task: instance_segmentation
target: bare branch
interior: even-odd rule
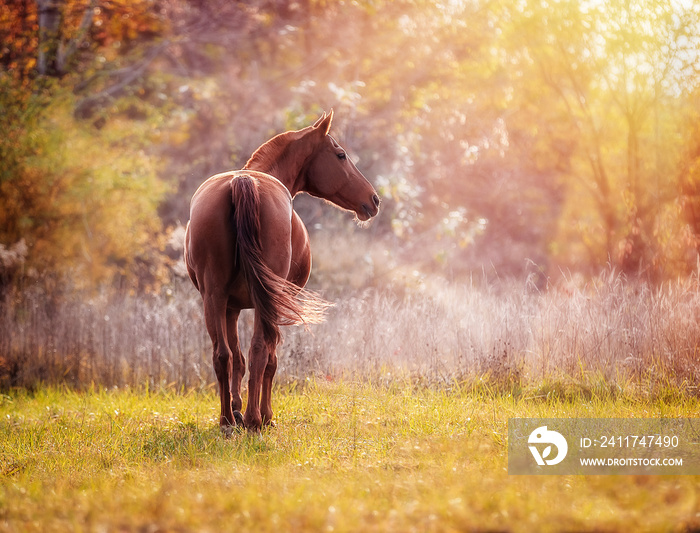
[[[97,0],[91,0],[86,8],[76,34],[74,38],[69,40],[66,46],[60,44],[57,60],[57,69],[59,73],[65,73],[67,65],[74,55],[78,47],[84,40],[93,22],[94,15],[97,4]]]
[[[141,61],[129,69],[121,69],[125,72],[125,76],[118,82],[110,86],[97,94],[86,97],[77,104],[74,112],[75,116],[83,118],[89,117],[92,113],[93,108],[110,98],[117,96],[120,93],[130,84],[143,75],[146,70],[155,59],[170,45],[170,41],[166,40],[156,46],[152,47]]]

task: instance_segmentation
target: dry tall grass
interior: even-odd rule
[[[544,380],[585,381],[591,378],[612,384],[629,381],[643,385],[651,380],[670,382],[694,390],[700,374],[698,359],[700,343],[700,284],[694,279],[655,288],[625,281],[617,275],[608,275],[578,288],[554,288],[541,292],[523,283],[485,286],[424,282],[411,289],[369,288],[336,298],[325,323],[317,326],[284,328],[278,380],[302,379],[310,374],[332,378],[347,374],[375,379],[387,379],[398,375],[435,383],[474,379],[507,386],[531,384]],[[204,328],[199,297],[193,287],[184,283],[159,296],[77,296],[55,298],[41,290],[31,290],[7,299],[0,310],[0,387],[32,387],[42,383],[68,383],[72,385],[132,386],[202,388],[214,386],[210,342]],[[246,311],[241,322],[241,336],[245,351],[249,342],[252,318]]]
[[[147,385],[154,387],[173,384],[186,387],[203,386],[211,381],[209,361],[204,358],[209,340],[203,328],[199,299],[179,287],[174,295],[172,290],[160,296],[119,296],[70,294],[57,297],[41,289],[30,289],[7,299],[0,309],[0,387],[32,387],[41,383],[67,383],[77,386],[93,383],[104,386]]]
[[[591,377],[613,383],[623,380],[667,380],[693,388],[700,374],[698,355],[700,344],[700,295],[697,281],[688,281],[658,288],[624,282],[621,278],[613,275],[595,281],[581,288],[551,289],[543,293],[525,286],[505,285],[486,287],[443,285],[398,296],[385,291],[372,290],[337,303],[324,326],[313,329],[310,337],[297,328],[286,335],[284,371],[298,376],[310,370],[334,375],[343,372],[358,372],[369,376],[396,370],[424,379],[443,382],[487,376],[497,383],[529,383],[551,379],[587,380]]]

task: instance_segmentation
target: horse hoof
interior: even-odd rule
[[[233,415],[236,426],[244,426],[243,417],[243,416],[240,411],[235,410],[237,411],[233,411]]]
[[[232,437],[234,427],[229,425],[222,425],[224,426],[220,426],[220,428],[221,432],[225,439],[228,439]]]

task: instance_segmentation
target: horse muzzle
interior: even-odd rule
[[[366,221],[372,218],[378,214],[381,202],[376,192],[371,199],[371,205],[367,203],[363,203],[361,207],[361,211],[357,213],[359,218],[363,221]]]

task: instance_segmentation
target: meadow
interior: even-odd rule
[[[343,294],[325,293],[335,304],[321,326],[285,328],[273,405],[277,426],[257,435],[242,433],[225,440],[217,429],[218,401],[210,361],[210,344],[201,322],[201,305],[192,287],[173,285],[156,296],[99,293],[53,299],[42,289],[25,290],[20,297],[5,299],[0,325],[0,531],[254,531],[692,531],[700,529],[700,484],[694,476],[509,476],[507,472],[507,421],[515,417],[696,417],[699,409],[697,351],[700,342],[698,282],[693,279],[656,287],[628,282],[613,272],[584,284],[567,283],[543,289],[529,283],[452,283],[393,273],[394,286],[373,287],[364,280],[340,279]],[[248,342],[250,314],[242,324],[244,349]],[[336,283],[332,270],[320,269],[324,276]]]
[[[387,384],[313,379],[278,387],[274,399],[278,425],[254,436],[243,432],[225,440],[217,428],[217,399],[213,392],[176,392],[123,389],[75,391],[64,387],[12,392],[0,398],[0,531],[372,531],[693,531],[700,527],[697,478],[690,476],[508,476],[506,454],[508,417],[692,416],[698,412],[698,400],[679,391],[676,396],[650,399],[624,389],[618,395],[561,398],[493,393],[480,386],[426,387],[407,380]]]

